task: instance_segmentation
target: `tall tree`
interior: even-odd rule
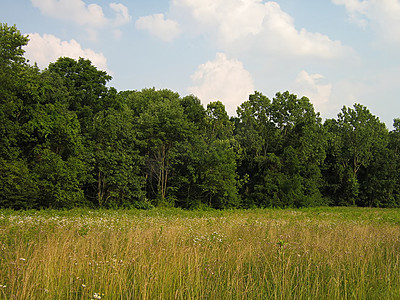
[[[206,113],[207,116],[206,121],[207,125],[205,138],[206,144],[206,148],[203,154],[203,161],[202,184],[201,182],[202,191],[205,197],[205,201],[210,207],[219,208],[230,208],[240,206],[237,188],[236,159],[236,144],[233,135],[234,124],[231,122],[223,104],[219,101],[208,103]]]
[[[21,82],[27,71],[28,67],[23,56],[24,52],[23,48],[28,42],[28,38],[20,33],[15,26],[10,26],[0,23],[0,141],[0,155],[6,159],[14,159],[19,156],[18,137],[21,130],[20,123],[21,112],[23,108],[23,101],[18,97],[18,93],[23,87]]]
[[[325,157],[325,141],[324,132],[319,115],[315,113],[312,105],[306,97],[299,98],[288,92],[276,94],[275,98],[271,101],[257,91],[254,95],[250,95],[249,100],[243,103],[238,110],[238,120],[237,138],[241,145],[243,152],[240,160],[239,167],[243,184],[242,193],[248,206],[303,206],[318,205],[322,203],[320,189],[322,182],[320,167]]]
[[[187,141],[190,132],[188,123],[184,115],[184,111],[180,103],[179,95],[169,90],[162,90],[148,89],[138,93],[132,93],[129,101],[133,111],[137,112],[137,128],[140,133],[139,139],[142,141],[142,154],[145,158],[144,172],[147,182],[147,192],[148,198],[153,199],[156,205],[174,205],[175,200],[174,191],[176,187],[170,186],[170,180],[174,173],[174,168],[179,162],[179,149],[181,145]]]
[[[327,183],[332,186],[336,185],[338,188],[330,191],[334,198],[334,204],[354,205],[358,204],[364,206],[369,204],[360,198],[360,184],[363,184],[359,177],[360,170],[366,170],[374,160],[374,155],[380,153],[386,148],[388,140],[388,132],[386,126],[364,106],[360,104],[354,104],[353,108],[343,107],[336,120],[326,120],[325,126],[330,134],[330,168],[327,172],[337,174],[336,176],[330,176],[326,178],[333,180]]]
[[[26,45],[28,39],[20,34],[14,26],[1,25],[0,34],[1,47],[0,70],[0,101],[1,137],[0,156],[2,160],[5,173],[2,178],[4,190],[3,201],[8,202],[4,206],[21,207],[63,207],[75,205],[83,200],[83,194],[79,187],[79,179],[81,166],[79,157],[80,147],[80,128],[75,113],[68,111],[66,104],[67,94],[62,82],[58,76],[52,76],[26,64],[23,54],[22,46]],[[20,198],[16,192],[12,193],[11,190],[18,191]],[[28,192],[22,192],[25,188]]]
[[[176,203],[179,207],[188,208],[200,208],[208,204],[202,188],[203,173],[204,167],[204,155],[207,150],[207,145],[205,135],[207,125],[206,123],[207,117],[205,108],[197,97],[190,95],[181,99],[180,104],[183,109],[184,115],[187,119],[189,131],[188,139],[186,143],[181,143],[179,149],[179,164],[176,165],[174,178],[172,178],[173,186],[177,187],[175,193],[177,199]]]
[[[93,193],[91,197],[96,198],[97,204],[102,207],[129,207],[144,208],[149,206],[145,199],[144,188],[144,179],[141,174],[141,170],[143,163],[143,158],[140,156],[137,138],[137,131],[134,125],[133,114],[131,110],[127,108],[120,110],[109,109],[97,113],[94,120],[91,143],[94,150],[90,155],[95,162],[93,166],[93,182],[92,189]]]
[[[27,159],[23,155],[20,143],[20,138],[23,134],[22,126],[23,124],[22,118],[24,106],[23,100],[19,98],[19,93],[25,89],[26,75],[29,69],[25,59],[23,47],[26,46],[29,40],[27,36],[22,35],[16,26],[9,26],[0,22],[0,206],[4,207],[21,208],[32,208],[37,205],[38,195],[38,189],[35,176],[29,168]]]
[[[371,192],[377,194],[373,199],[372,205],[375,206],[400,207],[400,119],[394,119],[393,124],[393,130],[389,133],[387,150],[386,149],[377,155],[378,160],[374,160],[373,167],[377,172],[373,172],[370,176],[375,175],[373,178],[374,183],[379,184],[379,187],[372,186]]]
[[[235,136],[241,147],[242,152],[238,164],[238,172],[242,185],[242,189],[241,194],[244,200],[246,206],[271,206],[272,199],[276,193],[267,189],[272,189],[276,190],[271,182],[266,182],[271,178],[267,175],[269,170],[274,170],[276,165],[280,170],[280,160],[275,154],[279,134],[272,119],[272,111],[270,99],[258,92],[249,96],[249,100],[241,104],[237,110],[238,118],[236,121]]]
[[[116,167],[114,158],[118,156],[120,150],[112,149],[107,148],[112,143],[116,144],[124,142],[116,140],[115,130],[119,129],[123,132],[121,135],[127,134],[125,128],[119,127],[118,121],[111,121],[114,117],[114,113],[119,114],[124,109],[115,89],[106,87],[107,82],[111,80],[111,76],[104,71],[97,69],[89,60],[81,58],[77,60],[67,57],[63,57],[48,66],[47,72],[53,76],[59,76],[62,80],[63,84],[66,88],[68,96],[65,100],[66,105],[68,109],[77,115],[80,126],[80,133],[83,138],[82,143],[84,148],[83,153],[83,157],[86,168],[86,176],[82,177],[84,181],[81,183],[84,188],[86,198],[95,205],[103,206],[107,204],[111,204],[110,197],[114,194],[115,188],[111,188],[109,183],[118,181],[117,176],[111,166]],[[102,133],[106,137],[101,137]],[[121,171],[123,168],[120,164]],[[103,124],[106,128],[102,128]],[[130,147],[127,151],[131,151]],[[110,166],[107,170],[107,165]]]
[[[69,93],[69,110],[76,112],[81,125],[82,134],[87,134],[90,130],[95,114],[105,109],[110,108],[119,109],[121,106],[117,99],[117,91],[113,88],[109,88],[105,85],[113,78],[104,71],[98,70],[88,59],[80,58],[76,60],[66,57],[61,57],[54,63],[49,64],[48,68],[49,72],[56,73],[63,79]]]

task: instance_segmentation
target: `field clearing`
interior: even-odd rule
[[[105,210],[37,211],[16,212],[9,210],[0,210],[0,299],[400,299],[400,209],[332,208],[314,208],[313,209],[283,210],[184,211],[179,209],[139,211],[132,210],[120,211]]]

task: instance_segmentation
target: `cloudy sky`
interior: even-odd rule
[[[237,108],[255,89],[272,99],[277,91],[289,91],[300,96],[307,96],[324,118],[335,117],[343,105],[351,106],[355,103],[362,103],[391,128],[393,119],[400,116],[400,0],[278,0],[274,1],[252,0],[17,0],[0,0],[0,22],[17,25],[22,33],[29,34],[30,42],[26,49],[26,57],[43,69],[51,62],[62,56],[89,58],[99,69],[105,70],[114,78],[109,84],[119,90],[140,90],[147,87],[168,88],[184,96],[190,94],[198,96],[204,104],[220,99],[225,104],[229,114],[234,115]]]

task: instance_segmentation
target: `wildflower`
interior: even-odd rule
[[[102,299],[101,296],[102,295],[104,296],[104,294],[99,295],[101,294],[98,293],[94,293],[93,298],[94,299]]]
[[[86,285],[84,284],[80,285],[84,288],[86,288]]]
[[[20,261],[26,261],[26,259],[24,258],[20,258]]]
[[[0,288],[6,288],[8,286],[4,285],[0,285]]]

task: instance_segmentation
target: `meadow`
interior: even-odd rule
[[[309,208],[305,209],[274,210],[270,209],[213,211],[187,211],[175,209],[133,210],[114,210],[24,211],[0,210],[0,299],[400,299],[400,209],[336,208]]]

